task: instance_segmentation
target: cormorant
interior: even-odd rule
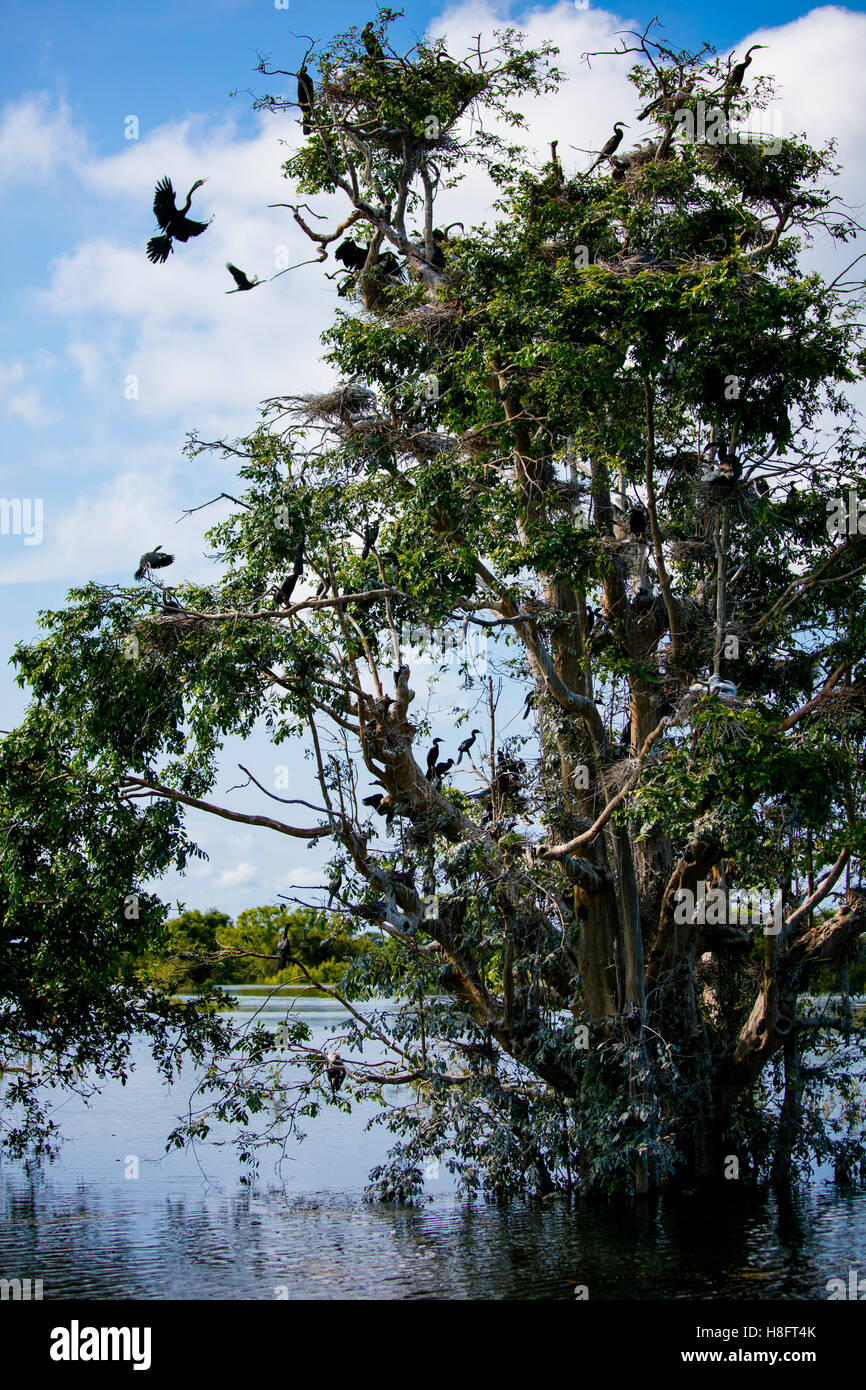
[[[471,736],[463,740],[458,747],[458,754],[457,765],[460,765],[464,753],[469,755],[476,738],[480,731],[474,728],[471,732]]]
[[[311,121],[314,97],[314,88],[307,69],[303,64],[297,75],[297,91],[298,105],[302,114],[302,129],[305,136],[310,134],[312,130]]]
[[[278,942],[277,946],[278,964],[279,971],[285,969],[291,960],[291,953],[290,942],[287,935],[283,935]]]
[[[529,690],[525,698],[522,719],[525,720],[528,716],[531,709],[534,708],[535,694],[534,690]]]
[[[338,893],[342,884],[343,878],[342,870],[339,868],[329,882],[328,886],[329,896],[326,911],[331,908],[334,898]]]
[[[153,551],[144,553],[140,558],[139,566],[134,577],[137,581],[143,579],[148,571],[168,566],[174,562],[174,556],[163,552],[160,544]]]
[[[226,268],[230,273],[235,282],[236,286],[235,290],[226,291],[228,294],[237,292],[250,290],[262,282],[257,277],[251,281],[244,272],[231,263],[226,263]]]
[[[304,546],[302,541],[295,555],[293,572],[282,583],[276,590],[277,606],[281,601],[285,606],[289,606],[294,588],[303,571],[304,555]]]
[[[454,764],[455,759],[449,758],[443,762],[435,764],[434,773],[434,780],[438,783],[451,768]]]
[[[189,210],[193,193],[205,183],[204,179],[197,180],[190,189],[183,209],[177,210],[176,196],[170,179],[166,175],[156,186],[153,208],[157,220],[164,234],[152,237],[147,244],[147,258],[154,264],[165,262],[173,250],[173,238],[185,242],[207,229],[209,222],[200,222],[189,219],[186,214]]]
[[[446,263],[446,259],[442,246],[442,242],[446,240],[446,233],[436,228],[431,235],[434,243],[430,258],[430,264],[437,269],[443,269]]]
[[[346,1078],[347,1072],[338,1052],[334,1051],[326,1055],[327,1064],[326,1073],[333,1094],[338,1091]]]
[[[639,507],[632,507],[629,512],[629,529],[632,536],[640,538],[644,536],[646,532],[646,522],[647,520],[645,512]]]
[[[368,248],[359,244],[350,237],[346,237],[335,250],[335,259],[343,264],[347,270],[361,270],[366,263]]]
[[[369,21],[363,28],[361,36],[367,54],[373,59],[377,61],[385,61],[385,55],[380,43],[375,33],[372,21]]]
[[[598,615],[592,607],[587,604],[586,611],[586,631],[587,635],[592,631],[597,620]]]
[[[757,44],[751,47],[747,52],[744,60],[736,65],[731,72],[726,87],[726,93],[732,94],[740,89],[745,76],[746,70],[752,61],[751,54],[754,50],[766,47],[765,45]]]
[[[363,804],[371,807],[380,815],[385,817],[388,825],[392,823],[395,812],[393,803],[389,794],[375,793],[363,799]]]
[[[363,545],[361,556],[362,561],[367,559],[371,549],[377,538],[380,527],[380,522],[376,522],[365,529]]]
[[[605,144],[599,152],[597,159],[590,168],[590,172],[594,169],[601,163],[603,159],[609,159],[612,154],[617,150],[623,138],[623,127],[628,128],[625,122],[616,122],[614,125],[614,133]]]
[[[428,752],[426,761],[427,775],[428,779],[432,779],[435,774],[436,765],[438,756],[438,745],[443,741],[441,737],[433,740],[433,744]]]

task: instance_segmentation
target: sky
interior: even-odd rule
[[[232,487],[232,467],[203,455],[190,464],[181,453],[188,431],[206,438],[235,437],[255,425],[260,400],[291,390],[317,390],[333,380],[318,343],[337,306],[336,289],[317,264],[293,271],[254,294],[228,295],[227,259],[261,278],[307,257],[308,245],[284,209],[267,207],[291,196],[280,167],[302,136],[294,115],[255,113],[251,95],[281,87],[255,71],[260,54],[275,68],[296,69],[307,45],[374,16],[374,6],[272,0],[152,0],[147,7],[6,1],[0,69],[0,189],[5,213],[0,228],[0,498],[22,500],[29,524],[0,537],[0,728],[12,728],[26,705],[7,660],[16,642],[34,637],[37,611],[60,607],[75,584],[130,582],[140,553],[158,544],[176,554],[178,579],[207,580],[213,573],[203,533],[219,511],[179,520],[183,512]],[[751,72],[775,74],[779,94],[773,117],[785,133],[804,130],[816,144],[835,137],[844,169],[837,191],[858,212],[866,189],[866,111],[861,94],[866,52],[866,5],[813,7],[782,1],[707,7],[682,2],[619,11],[573,0],[529,5],[471,1],[447,7],[409,2],[397,31],[407,47],[426,32],[447,34],[454,53],[473,35],[510,23],[559,44],[562,90],[526,105],[526,144],[542,158],[553,138],[567,167],[579,167],[634,108],[622,58],[581,59],[584,52],[615,48],[617,31],[641,28],[658,14],[666,41],[684,46],[708,42],[724,53],[762,42]],[[318,859],[298,843],[199,816],[194,833],[210,858],[164,889],[191,907],[218,906],[231,913],[322,882]],[[143,254],[153,223],[153,186],[166,173],[183,196],[197,177],[208,180],[195,196],[191,215],[214,219],[207,233],[156,267]],[[294,753],[254,740],[228,747],[222,786],[236,785],[239,759],[267,784],[288,761],[295,788],[310,790],[309,775]],[[489,188],[475,177],[449,197],[454,216],[478,223],[488,211]],[[418,701],[443,734],[460,691],[451,676]],[[857,253],[817,242],[811,262],[835,274]],[[231,793],[238,809],[268,810],[245,793]]]

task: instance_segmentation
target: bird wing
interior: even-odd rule
[[[174,556],[161,552],[152,552],[146,558],[151,568],[159,568],[167,566],[174,563]]]
[[[231,263],[226,263],[226,268],[230,273],[239,289],[252,288],[251,283],[245,273]]]
[[[175,238],[185,242],[191,237],[201,234],[209,225],[209,223],[196,221],[185,217],[180,219],[173,229],[172,234]]]
[[[154,197],[153,210],[159,224],[163,228],[167,228],[170,222],[177,214],[175,191],[169,178],[166,176],[157,183]]]

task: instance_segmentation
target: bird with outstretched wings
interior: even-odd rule
[[[206,230],[210,223],[197,221],[187,217],[193,195],[198,188],[204,184],[204,179],[197,180],[189,190],[184,207],[179,210],[176,204],[176,195],[169,177],[165,175],[156,185],[153,207],[155,216],[163,234],[151,238],[147,244],[147,257],[153,264],[164,263],[173,250],[173,240],[185,242]]]

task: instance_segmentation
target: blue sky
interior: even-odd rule
[[[300,261],[308,250],[286,212],[266,206],[287,196],[279,167],[300,134],[295,120],[252,113],[246,88],[262,91],[265,80],[255,72],[258,52],[285,68],[297,67],[308,34],[319,39],[373,16],[373,7],[291,0],[287,11],[263,0],[155,0],[147,6],[6,2],[1,60],[0,187],[3,199],[0,338],[0,497],[43,499],[46,531],[41,545],[26,546],[22,536],[0,534],[0,726],[8,729],[24,708],[6,661],[16,639],[32,636],[37,610],[61,605],[68,588],[92,578],[108,584],[130,580],[139,553],[159,542],[176,553],[178,578],[208,576],[202,520],[177,523],[180,513],[231,484],[231,469],[205,459],[188,465],[180,455],[186,432],[197,428],[205,438],[241,433],[254,423],[259,399],[289,389],[315,389],[331,377],[318,358],[318,337],[336,307],[335,291],[316,266],[291,273],[255,295],[228,296],[227,258],[262,277],[272,272],[278,247]],[[617,29],[640,27],[658,12],[670,42],[738,49],[757,39],[769,45],[754,69],[778,74],[785,129],[806,129],[816,141],[835,135],[847,170],[841,189],[848,201],[862,206],[866,168],[862,81],[866,50],[866,5],[817,9],[785,2],[705,8],[680,2],[625,11],[560,3],[523,7],[486,0],[452,7],[410,3],[402,27],[408,45],[428,27],[450,34],[456,49],[465,37],[508,20],[526,26],[534,43],[549,35],[561,43],[566,86],[531,109],[528,143],[539,151],[559,137],[561,155],[578,163],[631,108],[622,61],[596,60],[591,72],[579,62],[582,50],[612,47]],[[231,911],[273,898],[295,876],[314,876],[302,849],[286,864],[286,849],[219,825],[202,830],[213,861],[182,892],[192,906],[217,902]],[[207,177],[192,213],[215,219],[207,234],[156,268],[145,259],[154,182],[167,172],[183,194],[196,177]],[[449,204],[476,222],[485,214],[488,190],[472,180]],[[457,691],[447,684],[431,697],[431,714],[445,730]],[[274,762],[263,742],[237,756]],[[815,262],[839,269],[828,248],[817,244]],[[125,119],[138,117],[139,140],[125,139]],[[139,396],[128,400],[123,386],[134,376]]]

